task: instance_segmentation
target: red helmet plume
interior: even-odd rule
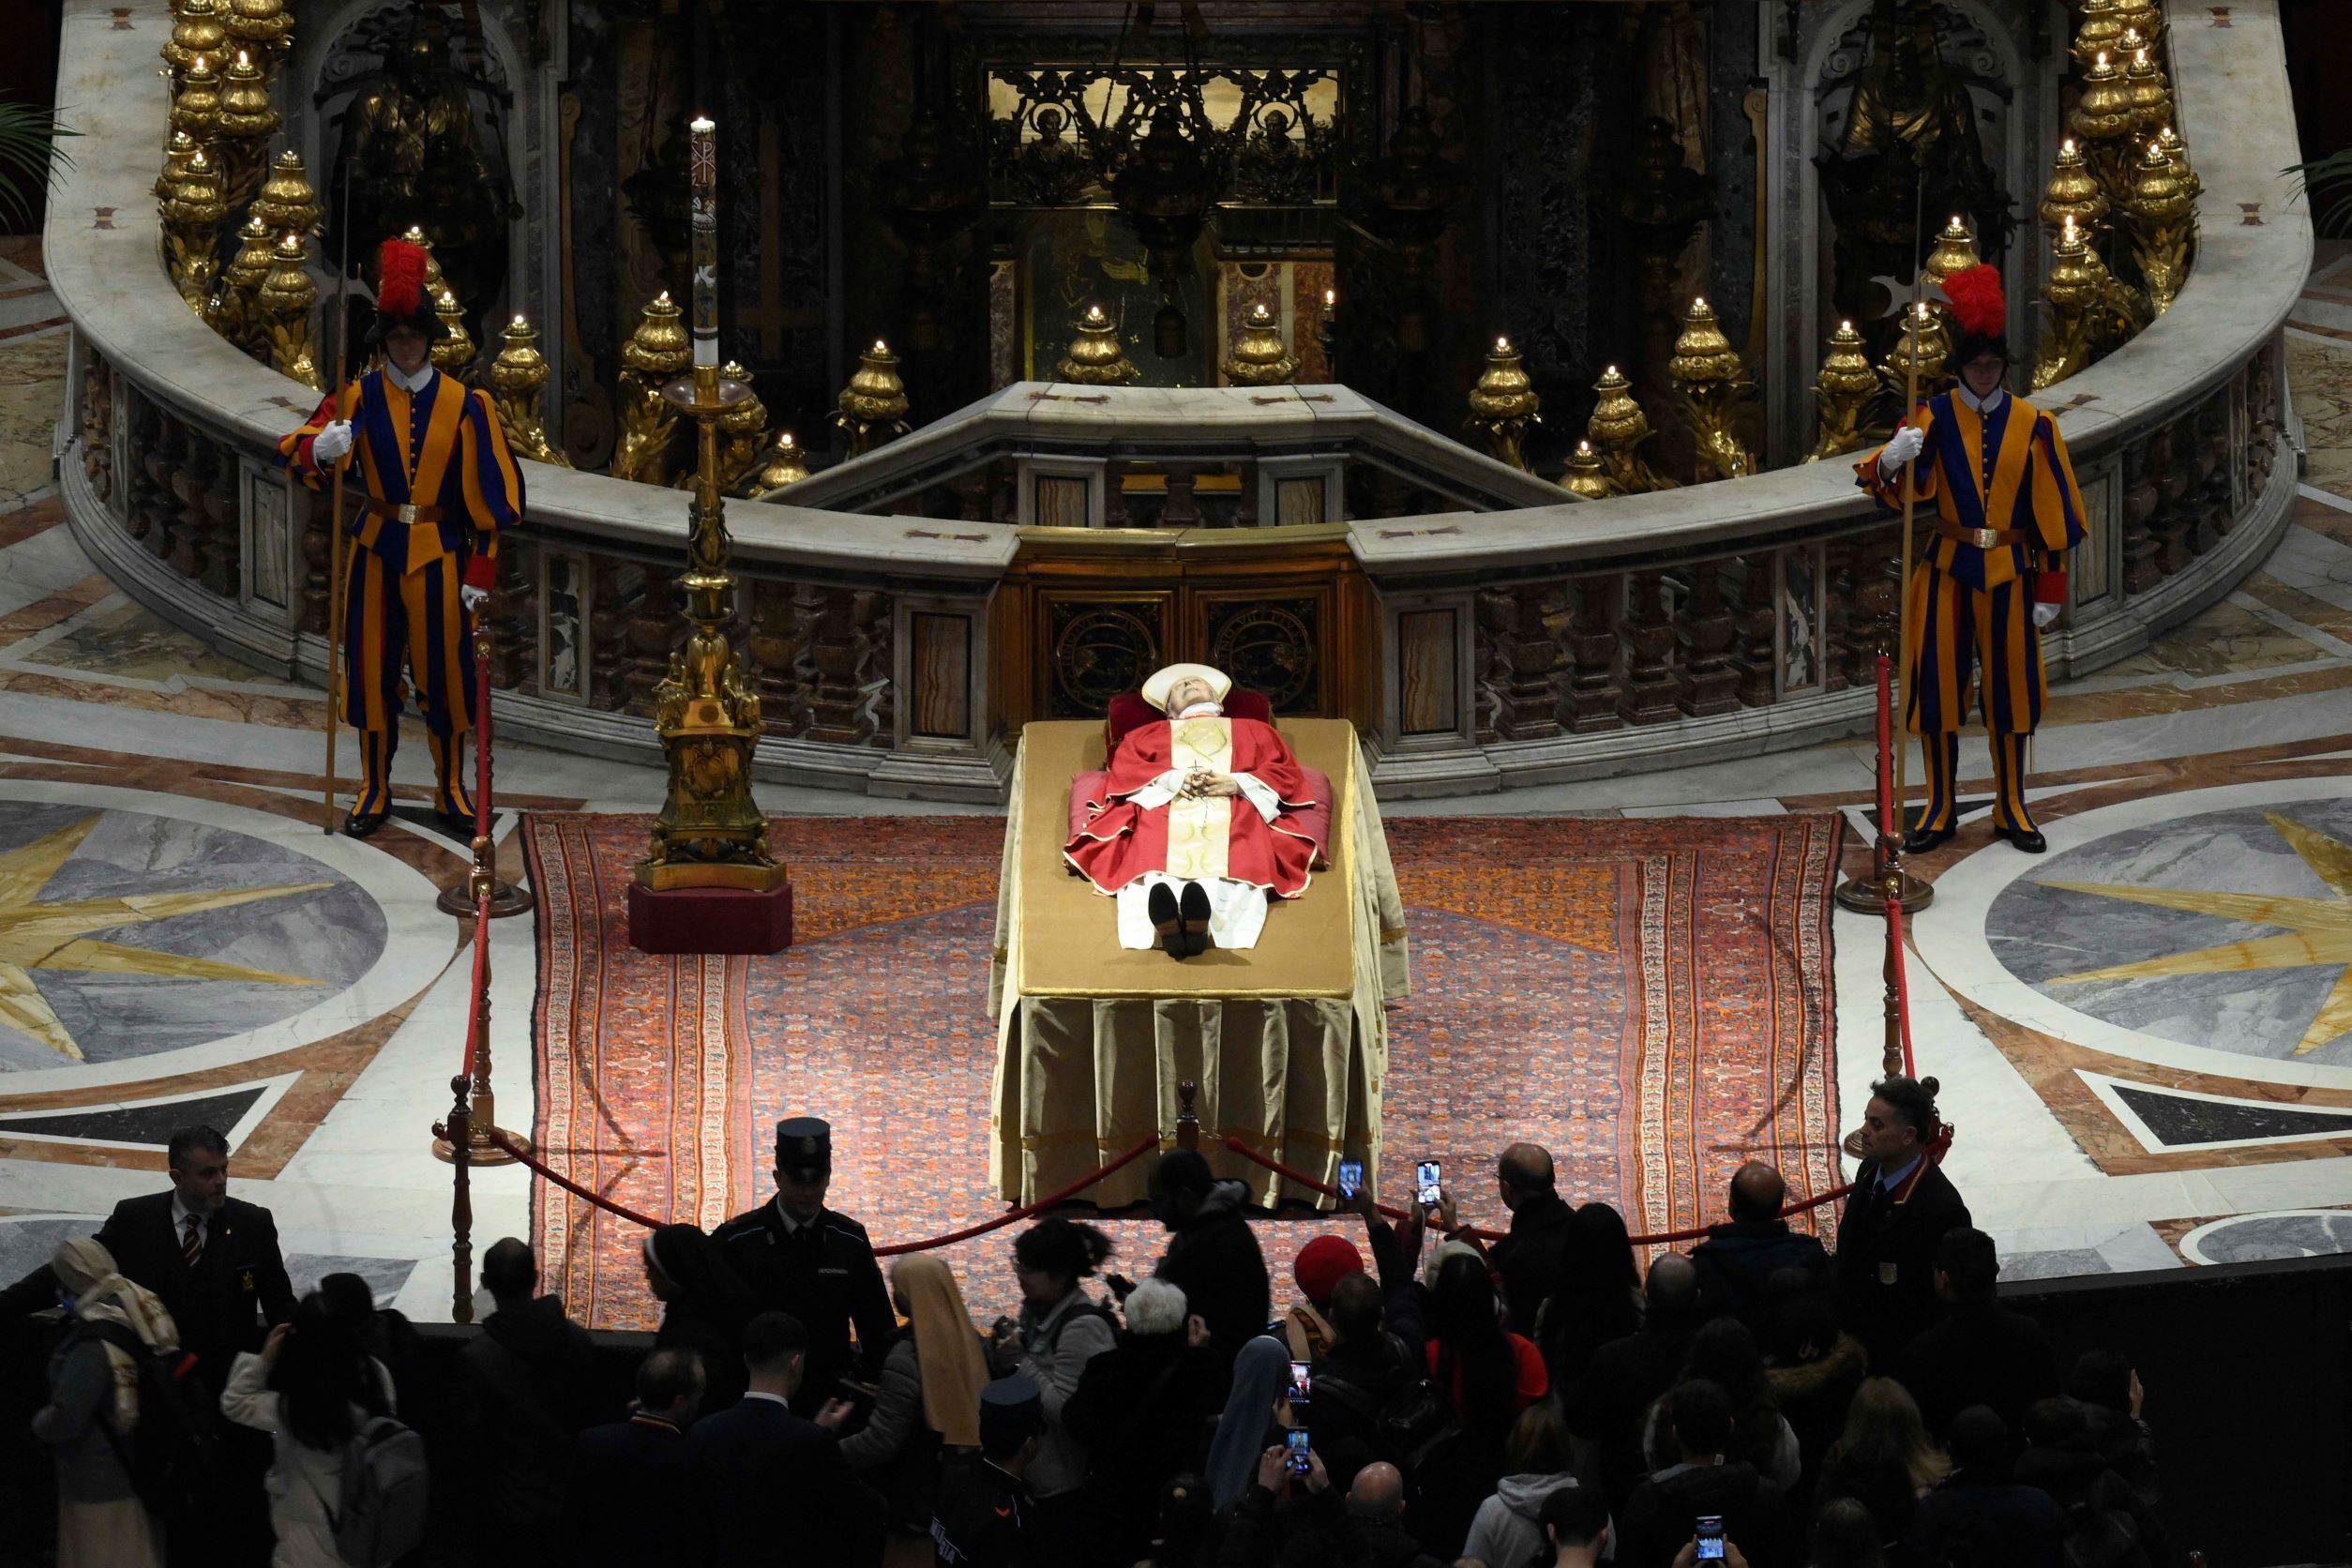
[[[2006,324],[2006,300],[1999,270],[1989,264],[1981,264],[1952,274],[1943,280],[1942,289],[1951,305],[1952,315],[1964,332],[1973,337],[1998,339],[2004,335]]]
[[[384,239],[379,252],[378,310],[383,316],[396,320],[422,316],[426,309],[424,294],[428,257],[423,249],[400,238]]]

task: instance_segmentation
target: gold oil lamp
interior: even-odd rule
[[[1939,286],[1952,275],[1981,264],[1975,234],[1961,216],[1954,214],[1939,233],[1924,265],[1929,279]]]
[[[611,465],[613,476],[652,484],[667,484],[671,477],[669,452],[679,417],[674,406],[662,397],[662,390],[691,364],[689,341],[680,310],[666,290],[644,307],[639,325],[623,348],[621,432]]]
[[[478,349],[471,338],[465,315],[452,290],[444,285],[434,297],[435,313],[444,330],[430,350],[430,363],[445,374],[461,381],[477,355]]]
[[[1682,400],[1701,471],[1726,479],[1750,475],[1757,471],[1756,460],[1739,438],[1735,427],[1753,392],[1753,384],[1704,297],[1694,298],[1668,364],[1668,374]]]
[[[304,161],[298,153],[290,148],[279,154],[250,209],[269,230],[278,233],[292,232],[308,234],[316,230],[323,213],[315,190],[308,180]]]
[[[1813,388],[1817,401],[1819,427],[1816,444],[1803,461],[1813,462],[1859,449],[1865,444],[1863,422],[1868,406],[1879,388],[1879,380],[1869,361],[1863,339],[1848,319],[1831,336]]]
[[[173,26],[159,52],[175,78],[184,77],[199,55],[218,60],[229,47],[229,38],[212,0],[180,0],[174,9]]]
[[[161,210],[170,273],[187,303],[200,317],[205,315],[219,266],[218,253],[219,229],[226,215],[217,168],[202,147],[198,145],[180,167]]]
[[[2030,380],[2030,389],[2037,392],[2088,367],[2092,360],[2091,314],[2105,290],[2103,269],[2087,245],[2085,234],[2069,214],[2053,247],[2052,264],[2042,293],[2048,308]]]
[[[1581,439],[1577,444],[1559,482],[1562,488],[1587,500],[1602,500],[1618,492],[1611,482],[1600,453],[1596,451],[1589,439]]]
[[[173,129],[184,132],[200,144],[209,146],[219,134],[222,105],[219,78],[213,66],[215,56],[194,55],[181,77],[169,112],[169,123]]]
[[[516,314],[505,329],[501,348],[485,376],[503,431],[516,456],[560,467],[572,467],[569,457],[550,443],[543,421],[543,391],[551,372],[536,345],[537,335],[524,315]]]
[[[2127,45],[2131,46],[2126,68],[2126,95],[2133,115],[2133,135],[2143,140],[2151,138],[2173,119],[2172,93],[2160,65],[2151,57],[2150,51],[2133,34],[2127,37]]]
[[[2055,238],[2064,224],[2071,221],[2088,236],[2111,209],[2108,194],[2088,167],[2075,140],[2069,138],[2063,141],[2037,212]]]
[[[217,148],[223,161],[224,198],[232,207],[243,206],[253,199],[268,173],[268,143],[280,128],[281,118],[271,101],[264,72],[253,63],[248,51],[240,49],[225,75],[216,120],[219,141]]]
[[[804,452],[791,430],[778,430],[762,453],[746,488],[752,499],[766,500],[777,491],[808,476],[809,472]]]
[[[2193,203],[2169,155],[2160,142],[2150,139],[2134,169],[2132,188],[2123,207],[2136,264],[2152,310],[2159,316],[2167,311],[2186,279]]]
[[[276,58],[284,55],[292,47],[293,20],[286,10],[285,0],[233,0],[219,19],[225,32],[251,53],[256,63],[266,69]]]
[[[848,457],[854,458],[908,431],[906,419],[911,404],[898,371],[899,357],[890,351],[885,340],[879,339],[862,354],[859,367],[839,395],[832,423],[848,436]]]
[[[273,265],[259,293],[273,369],[316,390],[324,391],[311,344],[311,314],[318,294],[307,269],[309,257],[307,240],[290,232],[280,237],[273,254]]]
[[[1224,369],[1229,384],[1250,386],[1280,384],[1291,381],[1299,365],[1283,341],[1275,316],[1262,302],[1252,306],[1230,349]]]
[[[1078,384],[1105,386],[1119,385],[1139,378],[1141,372],[1129,361],[1115,326],[1099,303],[1091,303],[1073,323],[1074,339],[1054,371],[1059,380]]]
[[[2117,0],[2084,0],[2072,51],[2076,62],[2088,68],[2102,53],[2113,54],[2121,49],[2127,26]]]
[[[1484,439],[1490,456],[1523,472],[1528,471],[1522,445],[1527,426],[1540,422],[1540,400],[1521,362],[1521,356],[1506,336],[1498,336],[1486,355],[1483,372],[1468,395],[1470,412],[1464,430]]]
[[[251,354],[257,345],[267,346],[259,295],[274,264],[275,240],[271,233],[257,215],[249,215],[239,234],[240,249],[223,268],[208,318],[224,339]]]
[[[2130,143],[2135,117],[2125,78],[2108,54],[2102,52],[2084,80],[2080,95],[2067,121],[2068,133],[2080,144],[2088,166],[2111,200],[2119,201],[2126,188],[2129,163],[2134,150]]]
[[[1620,493],[1632,494],[1679,487],[1677,481],[1654,470],[1638,449],[1653,433],[1644,412],[1633,395],[1630,383],[1616,365],[1608,365],[1593,387],[1599,399],[1588,422],[1587,437],[1599,453],[1611,486]]]
[[[1878,367],[1881,384],[1900,408],[1914,378],[1922,400],[1954,385],[1955,379],[1943,370],[1952,344],[1943,312],[1923,300],[1916,308],[1916,331],[1907,321],[1896,337],[1889,359]]]

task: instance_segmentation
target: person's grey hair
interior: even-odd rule
[[[1179,1288],[1161,1280],[1147,1280],[1138,1285],[1124,1303],[1125,1320],[1129,1331],[1138,1335],[1157,1335],[1182,1333],[1186,1326],[1188,1304],[1184,1292]]]

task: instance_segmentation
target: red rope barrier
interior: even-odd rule
[[[874,1249],[878,1258],[927,1250],[968,1240],[1014,1224],[1064,1201],[1150,1152],[1157,1151],[1160,1141],[1156,1133],[1150,1135],[1108,1165],[1051,1194],[989,1220],[943,1236],[918,1243],[899,1244]]]

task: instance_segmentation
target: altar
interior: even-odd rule
[[[1114,906],[1063,862],[1072,778],[1104,764],[1105,727],[1093,721],[1037,721],[1025,726],[1016,757],[1000,886],[988,1006],[999,1022],[991,1156],[998,1184],[1007,1201],[1027,1202],[1082,1176],[1153,1134],[1172,1144],[1182,1082],[1196,1082],[1204,1149],[1221,1173],[1248,1181],[1255,1204],[1319,1197],[1221,1149],[1227,1136],[1329,1184],[1344,1156],[1364,1159],[1367,1182],[1377,1180],[1387,1037],[1384,1006],[1410,991],[1405,917],[1376,799],[1366,785],[1354,727],[1344,719],[1283,718],[1276,725],[1303,764],[1328,775],[1334,797],[1326,865],[1301,897],[1275,905],[1254,949],[1209,952],[1180,964],[1157,950],[1123,950],[1116,938]],[[1108,1209],[1145,1196],[1145,1166],[1130,1164],[1087,1194]]]

